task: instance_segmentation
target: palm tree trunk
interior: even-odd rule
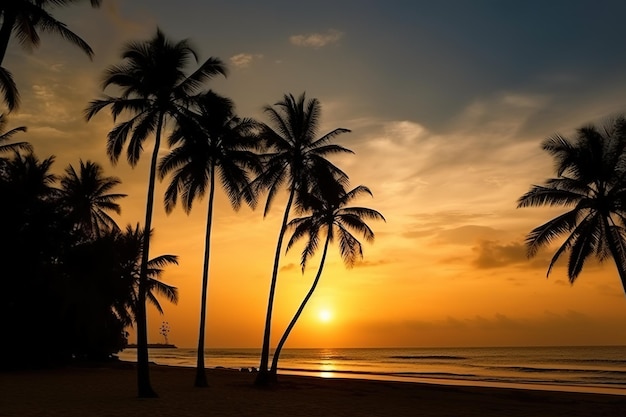
[[[14,11],[9,10],[3,17],[2,25],[0,28],[0,66],[2,66],[3,61],[6,54],[12,31],[16,19],[16,15]]]
[[[273,268],[266,317],[260,366],[255,381],[255,385],[260,386],[268,386],[271,382],[268,368],[269,360],[271,321],[274,297],[279,263],[283,240],[286,230],[291,207],[295,196],[295,187],[291,187],[289,198],[285,210],[278,238]]]
[[[150,385],[147,328],[146,293],[148,289],[147,268],[149,256],[149,247],[154,198],[154,194],[157,162],[164,116],[162,112],[159,117],[157,128],[154,148],[151,160],[147,197],[142,256],[140,270],[136,318],[137,324],[137,346],[138,396],[142,398],[159,397]]]
[[[272,365],[270,371],[270,377],[273,382],[275,382],[277,378],[277,371],[279,356],[283,346],[300,316],[310,298],[315,290],[321,276],[325,262],[325,260],[330,240],[330,232],[327,236],[317,274],[309,291],[303,300],[300,306],[286,329],[279,342],[273,356]]]
[[[212,162],[210,177],[210,190],[208,204],[208,210],[206,226],[205,245],[202,286],[201,299],[201,307],[197,355],[197,362],[195,382],[195,387],[207,387],[208,385],[205,370],[204,358],[206,314],[207,306],[207,297],[210,261],[210,249],[211,235],[215,181],[214,177],[215,173],[215,164]]]

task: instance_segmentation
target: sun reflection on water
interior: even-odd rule
[[[326,349],[321,352],[320,357],[321,360],[319,376],[323,378],[332,378],[336,376],[335,369],[336,371],[337,365],[335,360],[336,352],[332,349]]]

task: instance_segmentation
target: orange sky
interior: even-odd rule
[[[379,210],[388,221],[370,223],[376,235],[375,244],[364,244],[364,261],[351,270],[345,269],[333,247],[317,291],[286,346],[292,347],[452,346],[626,344],[626,300],[613,264],[588,264],[575,286],[569,285],[562,265],[546,280],[549,250],[527,261],[523,244],[524,234],[559,210],[515,209],[517,199],[532,185],[552,175],[550,159],[540,149],[541,140],[557,131],[568,135],[580,125],[626,110],[626,61],[610,46],[624,37],[596,29],[564,39],[559,33],[592,14],[600,20],[622,15],[609,7],[596,10],[589,1],[554,20],[559,11],[548,6],[529,25],[519,24],[519,16],[503,13],[496,34],[494,8],[478,6],[465,28],[463,9],[451,14],[434,6],[382,11],[364,5],[359,19],[351,17],[347,6],[338,6],[332,15],[319,10],[294,11],[273,2],[265,9],[208,6],[201,2],[126,2],[107,0],[100,11],[81,6],[54,14],[89,42],[97,54],[93,62],[59,40],[45,36],[41,47],[31,55],[12,43],[4,65],[13,72],[23,97],[21,110],[10,117],[10,126],[27,125],[30,131],[21,138],[32,143],[39,158],[56,155],[55,171],[60,174],[67,164],[89,159],[102,162],[106,173],[123,179],[119,192],[127,193],[119,225],[143,221],[148,155],[132,170],[123,160],[114,168],[105,157],[105,135],[114,125],[104,112],[87,124],[81,114],[88,102],[100,94],[98,83],[104,67],[116,63],[124,41],[151,37],[157,24],[173,39],[191,38],[204,58],[217,55],[230,65],[230,78],[211,82],[211,88],[234,99],[241,115],[264,119],[261,109],[289,92],[318,98],[322,105],[322,132],[341,126],[353,130],[337,140],[357,153],[335,161],[350,176],[352,186],[367,185],[375,196],[355,203]],[[212,253],[207,334],[208,347],[260,347],[272,262],[284,199],[278,199],[268,217],[244,207],[235,214],[218,192]],[[165,185],[160,183],[153,223],[155,230],[151,256],[168,253],[180,256],[180,266],[169,268],[163,279],[181,289],[179,306],[165,305],[163,318],[152,311],[149,318],[150,340],[161,341],[158,329],[164,319],[171,325],[170,341],[185,348],[196,344],[206,201],[197,202],[189,217],[179,209],[167,217],[160,203]],[[318,265],[315,257],[303,275],[299,268],[299,246],[282,260],[274,315],[273,346],[309,287]],[[577,49],[584,34],[590,46],[585,52]],[[333,316],[327,323],[318,317],[323,309]],[[606,25],[615,31],[624,25]]]

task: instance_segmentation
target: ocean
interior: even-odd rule
[[[279,374],[292,374],[331,378],[354,378],[429,383],[542,389],[581,392],[596,392],[626,395],[626,346],[578,346],[574,347],[417,348],[283,349],[279,365]],[[239,370],[259,367],[260,353],[259,349],[206,349],[205,354],[206,368],[220,367]],[[196,349],[179,348],[175,349],[150,349],[150,360],[158,364],[191,367],[195,367]],[[136,350],[127,349],[119,354],[121,360],[136,361]]]

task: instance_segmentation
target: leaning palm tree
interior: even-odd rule
[[[2,19],[0,26],[0,90],[3,94],[4,101],[10,111],[16,109],[19,104],[19,94],[10,72],[2,66],[11,37],[15,36],[22,47],[28,50],[38,47],[40,43],[40,37],[38,31],[54,33],[78,47],[91,58],[93,54],[91,47],[81,38],[73,32],[63,23],[57,20],[51,15],[50,10],[55,7],[64,6],[83,1],[84,0],[12,0],[0,2],[0,15]],[[90,0],[91,6],[96,7],[100,6],[102,0]]]
[[[254,137],[256,123],[250,119],[241,119],[235,115],[233,102],[210,91],[198,97],[195,111],[179,121],[178,127],[169,139],[170,145],[175,148],[160,161],[159,174],[161,179],[171,173],[172,178],[165,194],[165,206],[167,213],[171,212],[181,195],[183,209],[189,214],[195,199],[201,199],[209,191],[205,238],[205,247],[202,280],[200,319],[195,383],[195,387],[207,387],[204,360],[205,332],[211,241],[211,232],[216,179],[225,191],[234,209],[239,209],[242,197],[253,206],[255,202],[255,195],[250,192],[249,181],[249,171],[260,171],[259,156],[252,151],[256,144]]]
[[[282,348],[310,298],[316,289],[324,267],[329,245],[337,239],[342,259],[348,268],[353,267],[358,258],[363,258],[362,245],[354,235],[353,231],[362,235],[364,239],[371,243],[374,239],[374,233],[364,220],[385,220],[382,214],[375,210],[362,207],[344,207],[362,193],[372,195],[370,190],[364,186],[359,186],[346,193],[341,186],[336,193],[336,186],[317,190],[317,195],[310,195],[305,205],[311,211],[308,216],[296,218],[290,221],[289,225],[294,231],[287,245],[287,251],[298,241],[306,236],[307,241],[303,250],[300,264],[304,273],[307,262],[319,247],[320,238],[325,234],[321,258],[317,273],[309,290],[281,338],[274,353],[270,372],[272,380],[276,379],[279,358]]]
[[[270,150],[264,161],[265,169],[264,174],[255,179],[254,184],[257,190],[268,189],[268,194],[264,215],[268,213],[272,203],[283,185],[287,185],[288,197],[278,237],[271,278],[260,365],[255,384],[260,385],[270,384],[269,361],[271,320],[281,251],[291,209],[293,204],[300,205],[302,198],[311,189],[315,188],[319,178],[328,174],[341,184],[345,184],[348,178],[346,174],[325,158],[329,155],[353,152],[341,146],[330,142],[337,136],[350,130],[342,128],[335,129],[318,138],[319,119],[322,107],[317,99],[306,100],[304,93],[297,100],[292,94],[284,96],[282,101],[276,103],[274,107],[266,106],[264,110],[273,126],[263,125],[260,135]]]
[[[24,150],[28,151],[32,151],[31,145],[27,142],[17,142],[13,143],[3,144],[3,142],[10,140],[16,133],[21,132],[26,132],[27,128],[24,126],[17,127],[7,131],[5,131],[6,126],[8,122],[6,116],[0,113],[0,154],[7,152]]]
[[[209,58],[195,71],[189,76],[183,72],[190,59],[197,59],[197,53],[186,39],[172,44],[158,28],[155,37],[150,40],[141,42],[132,42],[126,45],[122,54],[123,63],[107,68],[102,85],[103,89],[111,85],[121,88],[121,95],[117,97],[106,96],[91,102],[86,110],[87,121],[104,108],[110,107],[114,121],[121,113],[128,113],[132,115],[129,120],[117,124],[108,135],[107,152],[112,162],[117,162],[124,146],[128,141],[127,158],[132,167],[136,165],[143,150],[144,143],[148,137],[154,134],[155,140],[150,165],[144,229],[150,230],[151,226],[158,153],[160,148],[161,136],[167,119],[180,117],[190,103],[193,95],[199,91],[206,81],[219,74],[226,75],[226,68],[218,58]],[[139,397],[152,397],[157,395],[150,386],[149,376],[146,320],[145,309],[146,273],[149,254],[149,240],[146,233],[144,244],[137,315],[138,387]]]
[[[121,209],[116,200],[123,198],[127,194],[109,193],[113,188],[121,183],[120,178],[104,176],[102,167],[97,163],[89,161],[85,163],[81,159],[78,173],[71,164],[65,169],[65,175],[60,179],[63,204],[70,210],[70,216],[74,221],[76,230],[89,239],[98,238],[105,232],[120,229],[108,212],[121,213]]]
[[[558,135],[548,138],[543,144],[543,148],[555,158],[556,178],[547,179],[544,185],[535,185],[518,200],[518,207],[541,206],[563,206],[571,209],[532,230],[525,238],[529,256],[534,256],[540,248],[549,245],[560,236],[565,235],[565,239],[553,256],[547,271],[547,276],[562,254],[569,252],[568,277],[571,284],[576,280],[583,268],[584,262],[593,254],[601,261],[611,257],[615,263],[624,289],[626,292],[626,232],[624,228],[626,209],[626,119],[619,117],[601,128],[591,125],[578,129],[575,138],[571,139]]]

